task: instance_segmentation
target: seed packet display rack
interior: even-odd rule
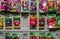
[[[3,17],[3,20],[4,22],[3,23],[4,25],[3,29],[0,29],[1,32],[10,32],[11,31],[11,32],[21,32],[22,33],[22,32],[25,32],[25,33],[28,32],[28,35],[30,32],[49,32],[50,29],[54,30],[55,32],[54,32],[56,34],[56,33],[59,33],[56,31],[55,30],[57,30],[58,29],[59,30],[60,28],[54,28],[54,27],[53,28],[49,27],[49,25],[47,25],[47,19],[48,19],[47,14],[55,14],[56,16],[55,17],[59,14],[58,12],[56,14],[55,12],[46,12],[46,13],[39,13],[39,1],[36,1],[37,3],[35,8],[37,7],[36,13],[34,9],[32,10],[31,12],[30,11],[31,10],[30,7],[31,7],[30,1],[31,2],[31,0],[29,0],[29,10],[27,8],[28,12],[25,12],[23,10],[22,11],[18,13],[18,12],[7,12],[7,11],[2,11],[3,13],[0,16]],[[8,16],[9,19],[11,17],[12,20],[11,20],[12,22],[11,22],[12,23],[12,29],[7,29],[5,28],[6,26],[5,26],[6,24],[5,24],[5,17]],[[12,21],[17,20],[21,22],[19,23],[20,25],[17,28],[16,27],[14,28],[14,24],[13,24],[14,22]],[[17,19],[15,19],[14,14],[16,16],[17,14],[20,14],[20,18],[19,18],[19,16],[17,17]],[[40,19],[45,19],[40,21],[40,22],[42,21],[43,24],[41,24],[41,23],[39,24],[39,21]],[[34,21],[33,24],[29,22]],[[28,26],[26,22],[28,21]],[[34,34],[32,35],[31,36],[34,36]],[[41,36],[39,35],[38,37]],[[7,14],[5,14],[6,12]],[[26,23],[24,24],[24,22]],[[37,34],[38,35],[39,33]],[[31,16],[33,16],[31,17]],[[29,18],[27,19],[27,18]],[[21,19],[19,20],[19,19]],[[28,20],[28,19],[30,19]],[[23,20],[25,20],[23,21]],[[54,22],[56,22],[54,21]],[[34,23],[35,22],[35,24]],[[22,8],[21,9],[22,9]],[[33,10],[34,10],[34,11]],[[4,15],[3,14],[4,14]],[[27,20],[27,21],[26,20]],[[16,21],[15,21],[16,22]],[[17,25],[17,24],[16,24]],[[31,24],[31,25],[30,25]],[[26,26],[27,26],[27,27]],[[30,35],[29,35],[30,36]],[[22,38],[21,38],[22,39]],[[23,39],[24,39],[24,38]]]

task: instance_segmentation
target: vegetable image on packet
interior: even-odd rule
[[[60,13],[60,1],[57,1],[57,12]]]
[[[39,39],[37,37],[37,33],[35,32],[30,32],[30,39]]]
[[[2,17],[0,17],[0,29],[3,29],[3,25],[4,27],[3,22],[4,22]]]
[[[48,28],[56,28],[56,14],[49,14],[47,15],[48,19],[47,20]]]
[[[6,16],[5,19],[5,29],[12,29],[12,17],[10,16]]]
[[[39,30],[43,28],[45,28],[45,20],[44,15],[40,14],[39,15]]]
[[[48,39],[46,37],[46,33],[45,32],[41,32],[40,34],[39,32],[39,39]]]
[[[38,12],[39,10],[39,13],[45,13],[47,10],[48,9],[47,2],[43,0],[44,1],[41,1],[39,0],[38,4],[39,8]]]
[[[13,12],[20,12],[21,8],[20,10],[21,7],[20,6],[20,3],[21,5],[20,0],[14,0],[12,1],[11,2],[10,7],[10,11]]]
[[[31,1],[30,4],[30,11],[33,12],[37,12],[37,1]]]
[[[20,14],[14,14],[13,21],[14,29],[20,29]]]
[[[55,39],[54,36],[54,34],[52,33],[48,33],[47,35],[47,39]]]
[[[6,32],[5,35],[5,39],[12,39],[12,33],[10,32]]]
[[[20,33],[15,32],[15,34],[13,31],[12,35],[12,39],[20,39]]]
[[[21,11],[24,12],[28,12],[29,10],[29,0],[21,0]]]
[[[57,15],[56,20],[57,18],[57,28],[60,28],[60,15]]]
[[[30,16],[30,29],[37,29],[37,17],[36,13],[31,13]]]
[[[55,1],[48,1],[48,12],[51,12],[56,13],[57,7],[57,2]]]

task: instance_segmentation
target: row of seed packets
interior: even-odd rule
[[[39,16],[38,17],[36,13],[32,13],[30,14],[30,17],[28,17],[29,18],[29,20],[27,20],[27,17],[25,17],[23,21],[21,20],[22,16],[20,16],[20,14],[15,14],[12,16],[11,15],[7,15],[7,16],[0,16],[0,29],[4,29],[4,26],[5,26],[5,29],[11,29],[14,28],[14,29],[20,29],[21,27],[24,25],[24,26],[26,26],[26,25],[24,25],[24,23],[21,22],[27,22],[28,21],[28,23],[29,25],[27,26],[29,29],[39,29],[40,30],[40,29],[45,29],[45,28],[54,28],[55,29],[55,28],[60,28],[60,15],[57,14],[57,15],[56,14],[47,14],[46,16],[45,15],[39,14]],[[27,20],[27,21],[24,21],[24,20]],[[25,27],[22,27],[25,28]],[[13,27],[12,26],[13,26]]]
[[[56,37],[55,38],[56,34],[49,32],[51,33],[47,32],[49,33],[45,32],[6,32],[5,34],[5,38],[8,39],[28,39],[26,38],[31,39],[55,39]],[[54,37],[54,35],[55,35],[55,36]]]
[[[49,0],[3,0],[5,1],[1,0],[0,1],[0,11],[4,11],[5,10],[13,12],[30,12],[28,11],[33,12],[37,12],[38,10],[39,13],[50,12],[57,12],[55,11],[60,12],[60,1],[59,0],[55,1]]]
[[[11,29],[13,28],[16,29],[20,29],[20,14],[16,15],[15,13],[13,16],[13,17],[9,15],[5,16],[0,16],[0,29],[5,29],[3,28],[7,29]],[[12,21],[13,21],[13,22],[12,23]],[[5,26],[5,27],[4,28],[4,26]],[[12,26],[13,26],[14,27],[12,27]]]

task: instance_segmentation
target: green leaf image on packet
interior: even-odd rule
[[[10,32],[6,32],[5,35],[5,39],[12,39],[12,33]]]
[[[56,18],[57,20],[57,28],[60,28],[60,16],[58,14]]]

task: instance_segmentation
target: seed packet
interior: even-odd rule
[[[10,5],[10,1],[2,1],[1,4],[1,11],[9,11]]]
[[[6,16],[5,19],[5,29],[12,29],[12,16]]]
[[[28,35],[29,34],[24,32],[21,36],[22,36],[22,39],[29,39]]]
[[[37,37],[37,33],[35,32],[30,32],[30,39],[39,39]]]
[[[30,29],[37,29],[37,16],[34,12],[34,14],[30,14]]]
[[[45,13],[46,12],[48,8],[47,3],[46,1],[41,1],[39,0],[38,4],[39,8],[39,10],[38,8],[39,13]]]
[[[30,29],[30,27],[29,24],[30,26],[29,22],[30,24],[29,19],[30,21],[29,13],[25,13],[25,12],[21,14],[21,28],[22,30],[26,30]]]
[[[12,39],[12,33],[10,32],[6,32],[5,35],[5,39]]]
[[[29,0],[21,0],[21,12],[28,12],[29,10]]]
[[[39,29],[44,28],[45,28],[45,20],[44,15],[40,15],[39,13]]]
[[[60,15],[57,15],[56,20],[57,18],[57,28],[60,28]]]
[[[55,39],[54,36],[54,34],[50,33],[47,34],[47,39]]]
[[[1,11],[1,4],[2,0],[0,2],[0,13]]]
[[[45,32],[41,32],[40,34],[39,32],[39,39],[46,39],[46,33]]]
[[[4,3],[2,0],[1,5],[1,11],[4,11],[5,10]]]
[[[37,1],[31,1],[30,4],[30,11],[33,12],[37,12]]]
[[[16,32],[12,32],[12,39],[20,39],[20,33]]]
[[[3,29],[4,25],[3,17],[0,16],[0,29]]]
[[[60,13],[60,1],[57,1],[57,12]]]
[[[48,27],[51,28],[56,28],[56,15],[54,14],[48,14],[48,20],[47,18]]]
[[[5,39],[5,33],[1,32],[0,33],[0,39]]]
[[[48,1],[48,12],[50,13],[51,12],[56,13],[57,7],[57,2],[55,1]]]
[[[20,29],[20,14],[15,14],[13,18],[13,21],[14,29]]]
[[[12,2],[11,0],[10,11],[13,12],[20,12],[21,9],[20,4],[21,4],[19,0],[13,0]]]

